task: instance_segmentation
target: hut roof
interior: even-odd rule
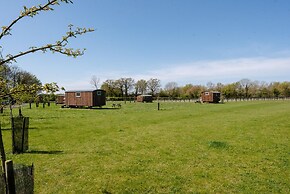
[[[89,90],[90,89],[86,90],[69,90],[65,92],[88,92],[99,91],[103,91],[105,90],[99,89],[95,90],[97,89],[93,89]]]

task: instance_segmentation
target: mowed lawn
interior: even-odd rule
[[[24,107],[23,114],[30,117],[29,146],[29,153],[15,155],[11,155],[11,130],[4,130],[10,127],[7,118],[1,117],[5,147],[8,159],[13,159],[14,163],[35,164],[35,193],[290,193],[290,101],[252,101],[250,102],[231,102],[223,104],[196,104],[192,102],[160,102],[161,110],[157,111],[157,103],[122,103],[122,109],[112,109],[109,102],[106,109],[63,109],[58,106],[32,108]]]

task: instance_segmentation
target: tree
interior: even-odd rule
[[[116,84],[121,93],[122,97],[128,97],[129,92],[132,88],[134,84],[134,80],[131,78],[121,78],[117,80],[116,79]]]
[[[242,95],[241,93],[241,95],[246,98],[249,98],[249,92],[251,85],[252,87],[252,82],[248,79],[243,79],[238,82],[240,86],[241,90]]]
[[[200,98],[202,92],[206,90],[206,87],[201,85],[188,85],[186,92],[186,94],[189,98],[193,98],[196,99]]]
[[[282,82],[280,85],[281,91],[281,95],[282,93],[283,97],[290,97],[290,82],[284,81],[286,82]]]
[[[175,82],[168,82],[165,86],[165,88],[164,88],[166,92],[167,92],[169,97],[177,97],[179,93],[178,90],[178,84]]]
[[[125,97],[128,97],[129,92],[131,91],[135,83],[134,79],[130,78],[124,78],[123,83],[124,83],[124,87]]]
[[[215,84],[212,82],[208,82],[207,85],[207,90],[211,91],[215,89]]]
[[[160,90],[161,86],[160,80],[155,78],[152,78],[147,81],[147,85],[148,89],[153,96],[157,94],[156,93]]]
[[[238,93],[237,92],[237,83],[231,83],[233,84],[228,84],[223,87],[222,94],[226,99],[233,98],[237,98]]]
[[[118,96],[119,93],[116,88],[117,88],[116,83],[117,82],[111,79],[109,79],[104,82],[103,83],[101,87],[102,89],[106,91],[106,95],[111,97]]]
[[[147,90],[147,84],[146,80],[142,79],[140,80],[138,80],[135,84],[135,95],[137,96],[139,94],[145,94]]]
[[[94,75],[93,75],[91,79],[90,84],[96,89],[98,89],[98,84],[99,86],[100,79]]]
[[[183,98],[192,98],[191,94],[189,92],[190,88],[194,87],[193,86],[192,84],[186,84],[185,86],[181,87],[181,94]]]
[[[279,87],[280,83],[278,82],[272,82],[269,86],[269,88],[274,97],[277,98],[280,96],[281,92]]]

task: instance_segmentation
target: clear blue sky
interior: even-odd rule
[[[172,81],[177,82],[180,87],[188,83],[197,84],[205,84],[210,81],[214,83],[220,82],[227,83],[238,81],[244,78],[262,81],[290,81],[290,0],[118,0],[74,0],[74,4],[63,4],[55,8],[54,12],[46,12],[32,18],[26,18],[13,28],[12,35],[1,39],[4,54],[14,54],[31,46],[38,46],[58,40],[66,31],[68,23],[83,27],[91,27],[96,29],[94,33],[87,34],[71,41],[70,47],[87,49],[85,55],[76,59],[57,54],[44,54],[40,53],[28,55],[18,59],[17,65],[23,69],[33,73],[44,83],[49,82],[56,82],[67,89],[87,89],[92,87],[89,82],[93,74],[102,80],[126,77],[131,77],[136,80],[143,79],[157,78],[161,80],[163,85]],[[34,1],[28,0],[0,0],[1,26],[7,25],[11,20],[17,17],[23,5],[44,4],[45,0]]]

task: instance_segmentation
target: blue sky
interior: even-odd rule
[[[163,84],[174,81],[180,86],[187,84],[205,84],[210,81],[214,83],[231,83],[245,78],[262,81],[289,81],[290,67],[290,0],[118,0],[74,0],[74,4],[63,4],[55,8],[55,11],[42,13],[32,18],[27,18],[20,22],[13,28],[12,35],[2,38],[3,54],[15,54],[32,46],[38,46],[53,42],[61,37],[66,32],[68,23],[76,26],[96,28],[95,32],[80,37],[71,41],[69,46],[75,48],[87,48],[85,55],[76,59],[57,54],[45,54],[39,53],[28,55],[18,59],[17,65],[23,69],[33,73],[44,83],[49,82],[56,82],[67,89],[91,89],[90,80],[93,75],[99,77],[102,81],[124,77],[131,77],[137,80],[142,79],[159,78]],[[0,0],[0,10],[1,14],[0,25],[4,26],[17,17],[24,5],[42,4],[47,1],[15,0]]]

